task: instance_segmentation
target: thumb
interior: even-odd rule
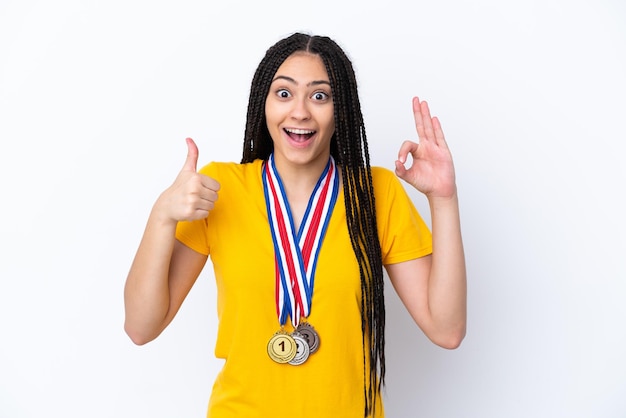
[[[197,147],[194,141],[190,138],[186,138],[187,147],[188,149],[188,153],[182,171],[190,171],[197,172],[197,164],[199,152]]]
[[[406,175],[407,171],[406,168],[401,160],[396,160],[395,163],[395,172],[398,177],[406,181]]]

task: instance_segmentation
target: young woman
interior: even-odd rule
[[[241,163],[210,163],[197,172],[198,149],[192,139],[187,139],[188,153],[183,169],[174,182],[155,202],[125,286],[126,332],[137,345],[154,340],[172,320],[210,256],[216,277],[219,326],[215,354],[226,361],[214,384],[207,416],[214,418],[286,416],[307,417],[384,416],[380,390],[385,376],[383,266],[394,288],[419,327],[436,344],[446,348],[457,348],[466,333],[466,277],[453,163],[438,119],[431,116],[427,104],[414,97],[413,108],[419,143],[403,142],[393,172],[371,165],[353,66],[343,50],[330,38],[296,33],[269,47],[252,80]],[[427,196],[431,212],[432,234],[407,195],[398,177]],[[409,153],[413,161],[408,168],[406,164]]]

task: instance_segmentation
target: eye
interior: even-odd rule
[[[276,93],[278,97],[283,98],[287,98],[291,97],[291,93],[286,89],[278,89]]]
[[[320,91],[313,93],[312,98],[316,101],[324,101],[328,99],[329,97],[329,95],[327,93]]]

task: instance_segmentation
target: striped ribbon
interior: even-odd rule
[[[276,288],[275,297],[277,314],[282,327],[290,315],[293,326],[297,327],[301,317],[308,317],[310,313],[317,260],[321,246],[339,191],[339,181],[334,160],[331,156],[312,193],[299,229],[296,233],[291,211],[282,182],[276,169],[273,153],[263,165],[262,175],[267,211],[275,252],[275,272]]]

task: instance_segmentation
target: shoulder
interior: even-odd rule
[[[375,193],[393,188],[395,188],[399,186],[402,187],[398,177],[397,177],[393,171],[384,167],[376,166],[371,167],[372,180]]]
[[[218,162],[216,161],[208,163],[199,170],[200,173],[213,178],[220,182],[235,180],[244,181],[253,177],[260,175],[262,160],[256,160],[252,162],[243,164],[232,162]]]
[[[255,201],[263,199],[263,188],[261,172],[262,160],[256,160],[250,163],[218,162],[210,162],[199,170],[200,174],[205,175],[215,180],[221,185],[218,193],[219,197],[210,216],[215,219],[217,213],[221,213],[223,208],[231,212],[245,201]]]
[[[384,180],[389,181],[390,178],[397,178],[394,172],[387,168],[379,166],[372,166],[371,169],[372,176],[374,181],[380,180]]]
[[[386,210],[390,210],[392,206],[400,204],[404,205],[411,200],[403,183],[395,173],[395,172],[387,168],[376,166],[371,167],[372,180],[376,205],[378,209]]]

